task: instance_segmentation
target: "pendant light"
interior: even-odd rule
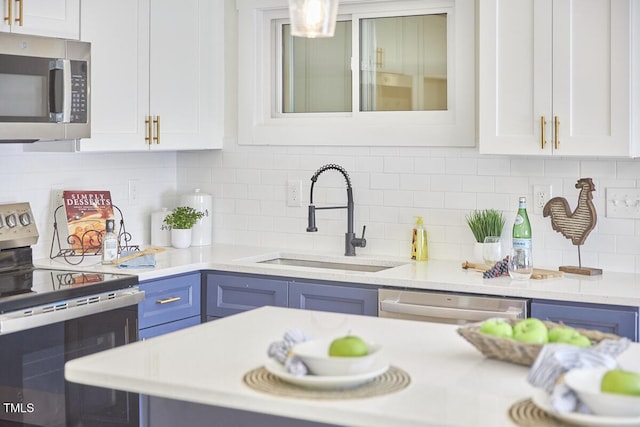
[[[311,38],[334,37],[338,4],[338,0],[289,0],[289,11],[291,22],[291,34],[295,36]]]

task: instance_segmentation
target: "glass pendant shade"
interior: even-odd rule
[[[333,37],[335,29],[336,20],[338,5],[338,0],[289,0],[289,11],[291,22],[291,35],[310,38]]]

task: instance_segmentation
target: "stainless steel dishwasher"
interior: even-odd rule
[[[442,292],[424,291],[413,291],[390,289],[379,289],[378,317],[383,317],[424,321],[439,323],[462,324],[481,321],[493,317],[499,317],[515,319],[527,318],[529,309],[529,300],[525,299]]]

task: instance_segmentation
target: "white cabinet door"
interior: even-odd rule
[[[480,153],[487,154],[614,156],[638,156],[631,132],[633,106],[639,103],[631,95],[632,69],[631,62],[638,53],[633,51],[631,29],[640,23],[640,9],[627,0],[614,1],[598,0],[583,2],[572,0],[525,0],[511,1],[483,0],[480,4],[480,32],[479,79],[480,111],[479,115]]]
[[[480,3],[479,66],[479,153],[502,154],[552,154],[549,136],[545,135],[546,144],[543,143],[540,119],[550,120],[552,108],[551,36],[552,32],[551,9],[551,0],[524,0],[510,1],[484,0]]]
[[[81,38],[92,43],[92,138],[79,141],[75,147],[81,151],[120,151],[185,150],[221,148],[224,124],[224,22],[225,2],[220,1],[188,0],[178,3],[168,0],[117,0],[106,2],[102,0],[82,0]],[[148,127],[144,121],[149,117],[160,120]],[[150,134],[158,138],[147,141]]]
[[[554,142],[554,155],[592,155],[625,156],[635,155],[632,143],[630,121],[632,117],[630,108],[631,96],[631,20],[633,7],[628,0],[602,0],[585,2],[577,0],[555,0],[553,14],[553,114],[559,121],[557,132],[558,140]],[[635,45],[636,57],[640,45]]]
[[[11,25],[5,19],[0,27],[0,31],[74,39],[79,39],[80,13],[79,0],[2,0],[3,18],[8,18],[9,7],[11,7]]]
[[[221,110],[216,111],[216,105],[222,105],[224,90],[216,91],[215,86],[223,79],[224,2],[205,0],[184,0],[180,2],[169,0],[154,0],[151,5],[150,32],[150,115],[159,119],[160,139],[151,145],[152,150],[181,150],[222,148],[222,135],[216,135],[216,129],[220,129]]]
[[[145,119],[149,110],[149,0],[141,0],[134,2],[127,0],[82,0],[81,39],[92,43],[92,99],[91,106],[92,134],[90,139],[83,139],[77,144],[80,151],[147,151],[150,147],[145,141],[146,128]]]

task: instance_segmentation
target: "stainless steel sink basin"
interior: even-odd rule
[[[335,261],[326,261],[306,259],[301,259],[282,257],[277,257],[275,258],[259,261],[257,263],[305,267],[319,268],[341,270],[365,272],[377,272],[396,267],[403,264],[398,263],[386,265],[370,264],[351,263]]]

